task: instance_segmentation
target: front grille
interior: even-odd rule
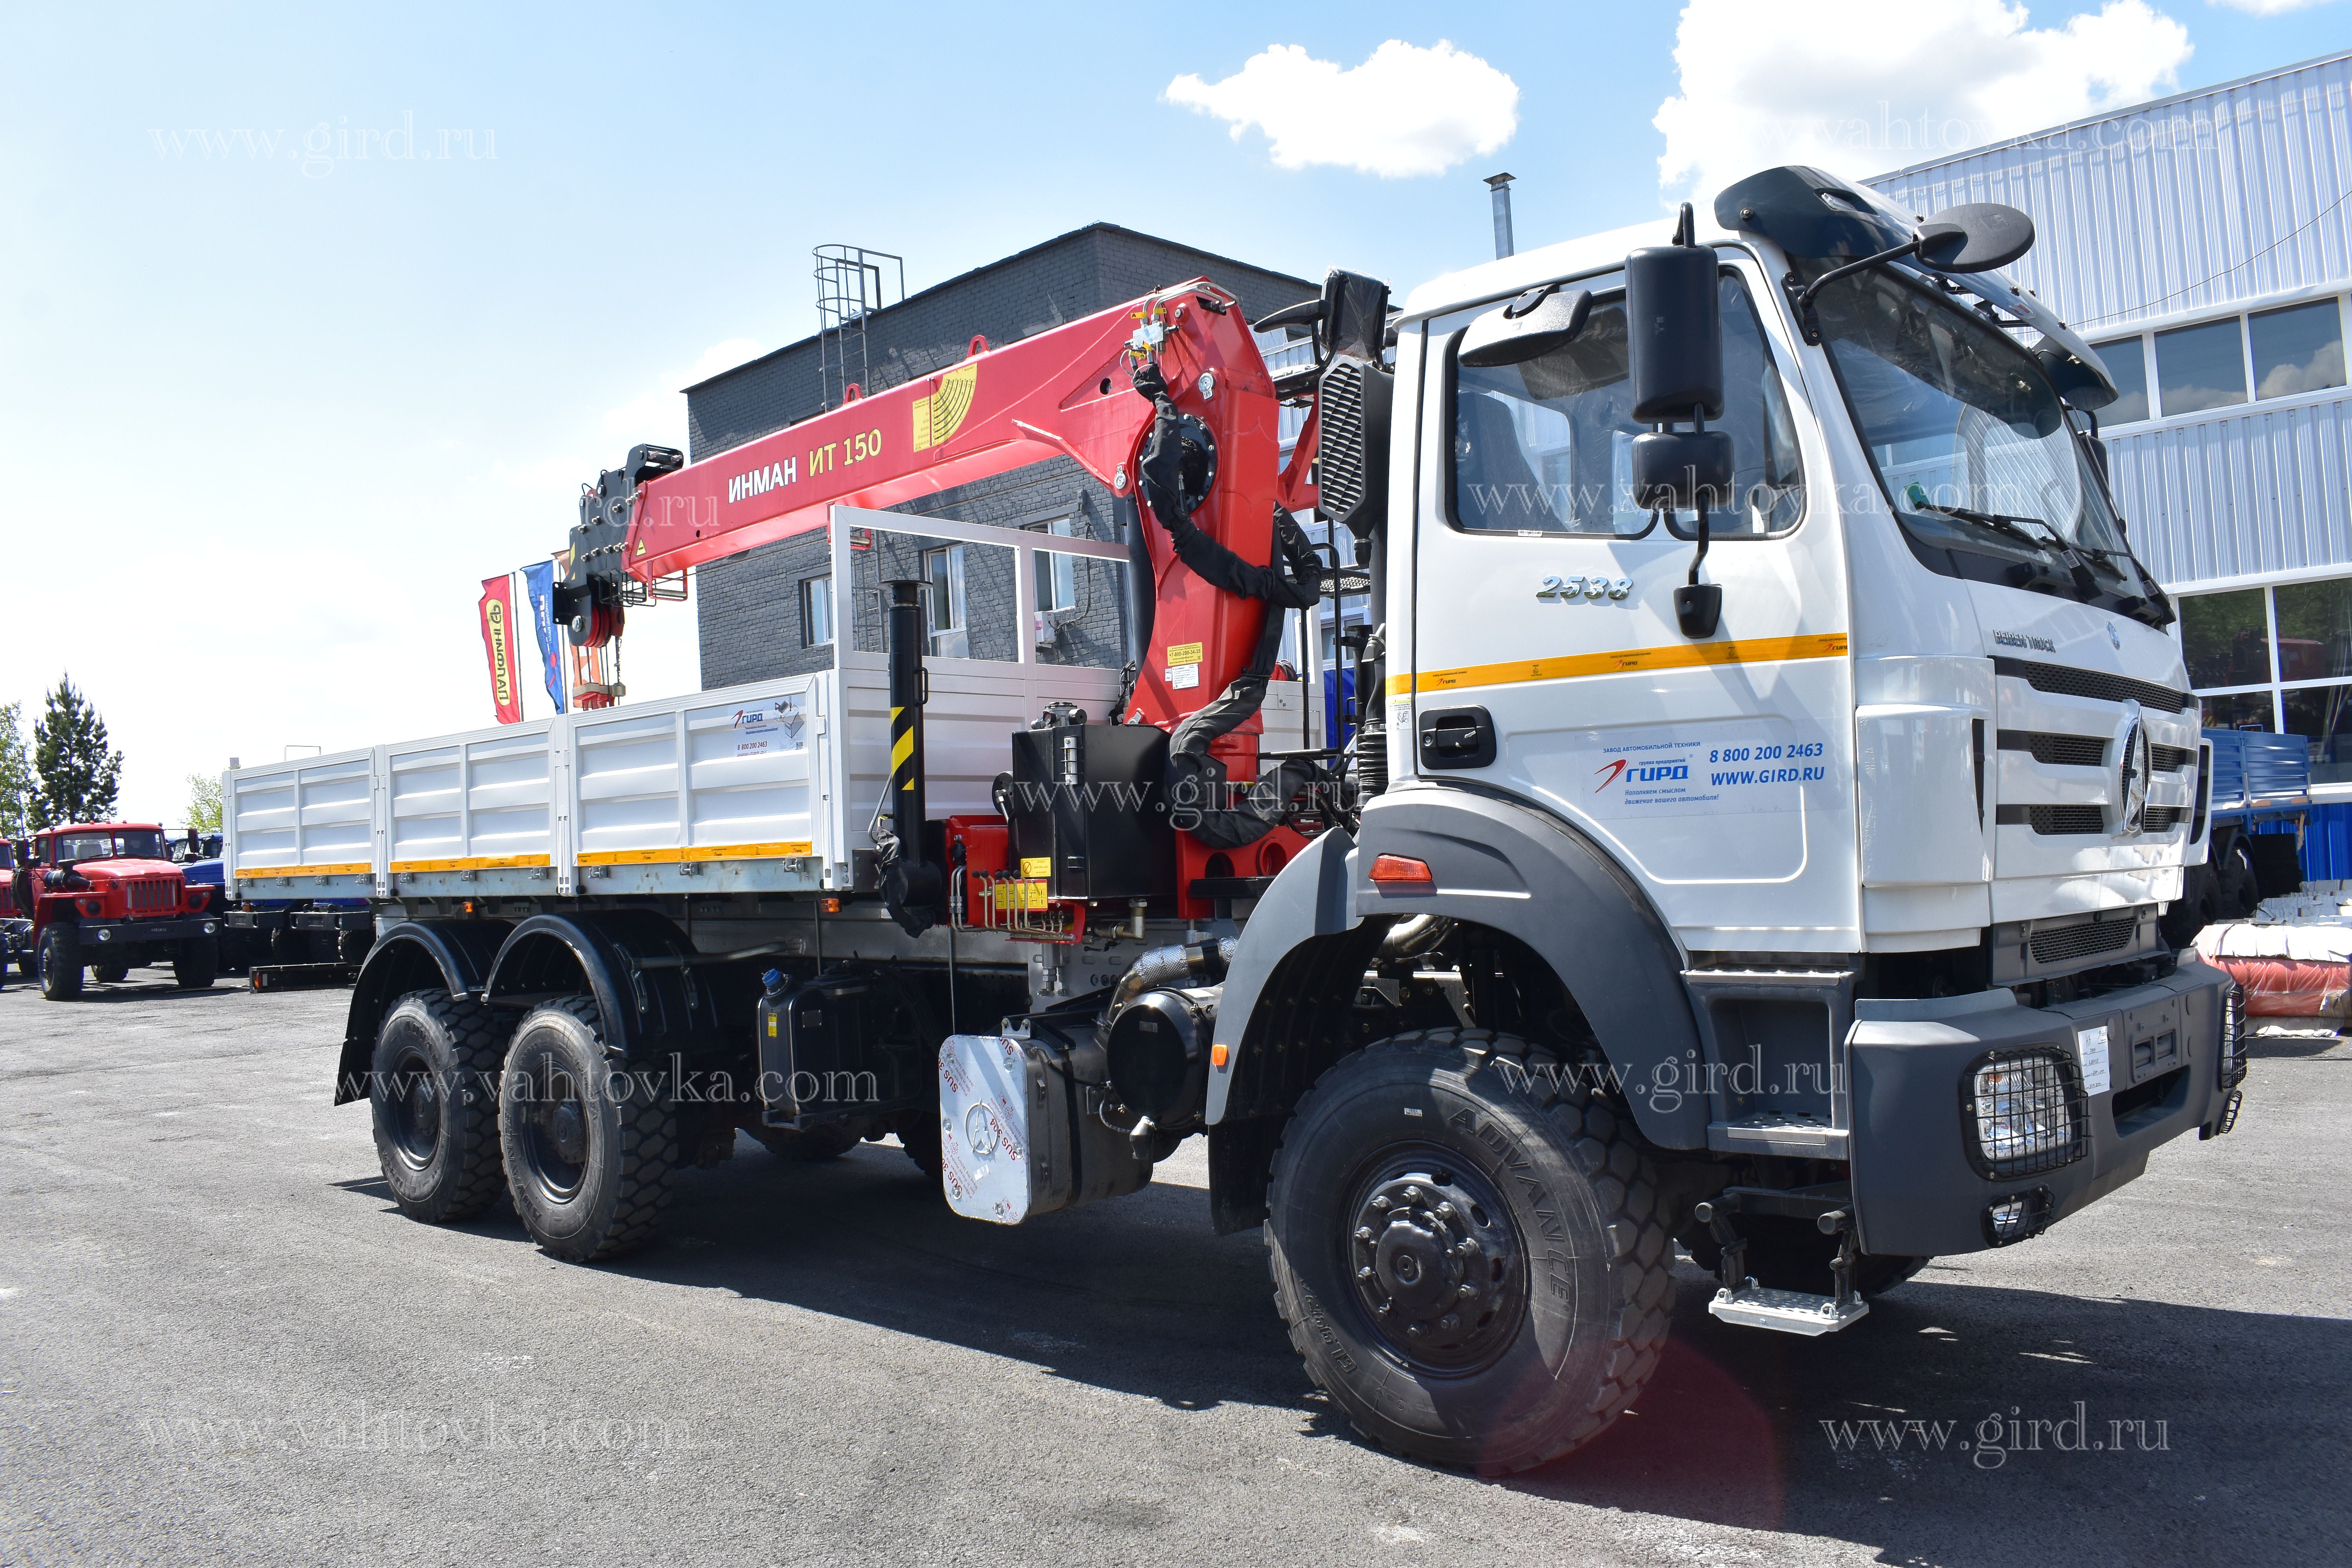
[[[2149,806],[2142,808],[2141,820],[2142,830],[2152,832],[2168,832],[2176,827],[2189,816],[2190,808],[2184,806]]]
[[[1992,661],[1996,674],[2024,679],[2033,689],[2052,694],[2083,697],[2118,703],[2135,699],[2144,706],[2175,713],[2188,710],[2194,700],[2189,693],[2153,683],[2083,668],[1998,657]]]
[[[2177,772],[2188,767],[2195,758],[2195,749],[2151,743],[2151,767],[2158,772]]]
[[[175,911],[179,902],[179,886],[170,878],[146,878],[131,879],[124,884],[129,912],[133,915]]]
[[[2096,766],[2104,763],[2106,741],[2100,737],[2005,730],[1999,732],[1999,750],[2030,752],[2036,762],[2046,765]]]
[[[2105,832],[2104,807],[2093,805],[2001,805],[1996,809],[1996,824],[2005,826],[2029,826],[2034,833],[2044,836],[2101,834]]]
[[[2046,964],[2118,951],[2130,945],[2139,929],[2136,921],[2113,921],[2102,922],[2091,922],[2033,933],[2030,940],[2031,952],[2037,963]]]

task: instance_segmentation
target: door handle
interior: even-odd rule
[[[1427,710],[1420,716],[1419,746],[1421,766],[1433,770],[1459,770],[1492,766],[1496,757],[1496,734],[1490,714],[1483,706]]]

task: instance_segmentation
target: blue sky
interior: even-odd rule
[[[1439,25],[1427,5],[1109,7],[591,7],[46,8],[12,20],[13,83],[0,109],[0,424],[12,458],[8,608],[0,611],[0,698],[27,704],[65,668],[95,700],[130,758],[123,807],[137,816],[178,816],[184,774],[310,742],[333,749],[487,722],[476,583],[561,545],[577,484],[635,439],[683,437],[678,384],[812,330],[811,246],[841,239],[906,254],[914,288],[1100,218],[1313,277],[1339,263],[1409,285],[1488,254],[1486,173],[1514,171],[1522,247],[1662,214],[1660,105],[1688,89],[1692,144],[1717,142],[1713,115],[1756,113],[1727,28],[1694,26],[1677,64],[1678,7],[1559,5],[1465,6]],[[1265,134],[1165,99],[1179,76],[1223,83],[1275,44],[1352,68],[1390,39],[1427,50],[1444,39],[1516,84],[1517,124],[1491,153],[1454,151],[1444,174],[1389,178],[1343,166],[1277,167]],[[1895,30],[1877,79],[1835,66],[1777,74],[1778,113],[1946,108],[1956,90],[1933,67],[1951,51],[1912,10],[1990,39],[1997,75],[2031,37],[2055,39],[2011,74],[2033,102],[2066,102],[2063,76],[2118,52],[2104,36],[2058,37],[2101,6],[2035,4],[2021,36],[1989,0],[1871,8]],[[2116,0],[2154,91],[2191,88],[2326,53],[2352,41],[2352,4],[2260,16],[2197,0]],[[633,624],[625,674],[641,697],[695,685],[692,611],[672,609]],[[1739,9],[1787,39],[1853,40],[1842,1]],[[1990,91],[1961,106],[1990,131],[2021,110]],[[1345,142],[1350,114],[1385,115],[1343,101],[1320,141]]]

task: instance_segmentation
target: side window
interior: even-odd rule
[[[1485,369],[1461,367],[1447,350],[1453,397],[1450,493],[1452,523],[1466,531],[1557,532],[1634,537],[1648,532],[1654,519],[1633,503],[1629,454],[1633,438],[1650,427],[1633,421],[1622,289],[1596,298],[1582,332],[1564,348],[1519,364]],[[1727,273],[1721,278],[1727,405],[1717,426],[1732,433],[1735,446],[1734,510],[1709,520],[1715,539],[1770,536],[1794,526],[1803,510],[1803,488],[1794,416],[1752,303],[1739,279]]]

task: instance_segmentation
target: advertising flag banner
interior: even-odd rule
[[[514,598],[510,575],[504,574],[483,580],[479,610],[498,721],[502,724],[521,722],[523,715],[516,667],[513,628]]]
[[[555,564],[551,561],[527,565],[521,572],[526,594],[533,609],[534,625],[542,667],[544,681],[556,713],[567,711],[566,687],[561,657],[562,638],[554,618],[552,595],[555,580]]]

